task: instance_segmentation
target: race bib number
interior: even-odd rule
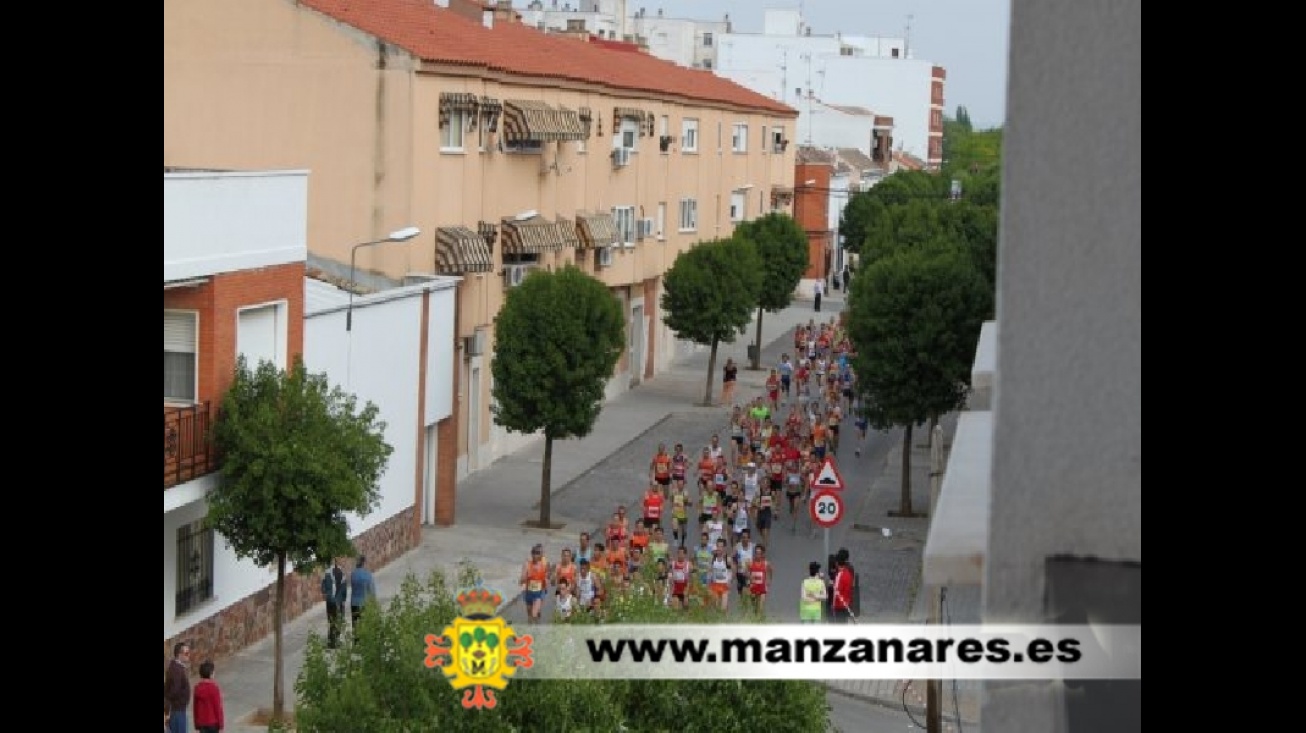
[[[532,580],[528,582],[528,591],[533,592],[538,592],[543,589],[541,581],[536,580]]]

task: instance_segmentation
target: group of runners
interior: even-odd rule
[[[765,381],[764,392],[746,405],[732,405],[727,444],[715,435],[699,451],[686,451],[684,444],[659,445],[648,466],[649,478],[633,522],[626,505],[621,503],[597,536],[581,532],[577,549],[563,548],[555,563],[545,556],[543,545],[534,546],[520,576],[529,623],[541,623],[545,598],[552,593],[555,620],[565,621],[578,613],[598,613],[621,593],[650,593],[674,610],[697,605],[729,612],[732,590],[748,611],[762,617],[774,582],[774,567],[767,550],[773,528],[783,516],[792,533],[809,520],[807,506],[811,487],[826,459],[839,450],[839,427],[855,409],[850,344],[833,317],[829,323],[809,323],[795,329],[796,358],[784,353]],[[820,621],[827,588],[818,563],[810,563],[798,596],[801,621]],[[867,428],[863,418],[857,417],[858,453]]]

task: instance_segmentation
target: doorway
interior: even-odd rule
[[[426,426],[424,433],[424,453],[423,462],[424,468],[422,496],[422,523],[426,525],[434,525],[436,521],[436,486],[438,447],[437,426],[433,424]]]
[[[468,407],[467,426],[467,468],[468,472],[479,470],[480,424],[481,371],[480,365],[470,366],[470,375],[468,385],[469,390],[467,403]]]
[[[631,307],[630,348],[630,386],[634,387],[640,383],[644,372],[644,357],[646,340],[644,325],[644,306],[640,304]]]

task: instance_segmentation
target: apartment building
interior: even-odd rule
[[[355,266],[354,280],[378,289],[433,275],[458,276],[452,383],[458,475],[476,470],[534,438],[507,433],[492,424],[490,401],[494,321],[505,295],[532,268],[577,264],[609,285],[628,319],[628,347],[607,389],[611,397],[659,371],[686,348],[660,323],[660,279],[678,254],[701,240],[729,236],[737,223],[774,209],[789,211],[793,198],[795,109],[709,73],[658,60],[633,45],[546,33],[522,24],[508,3],[489,6],[465,0],[419,3],[402,0],[237,0],[208,4],[165,1],[165,163],[304,168],[314,172],[308,224],[309,263],[341,278]],[[353,249],[409,224],[424,234],[406,243]],[[453,523],[453,504],[441,502],[434,523]]]

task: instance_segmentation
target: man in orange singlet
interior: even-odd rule
[[[537,544],[532,548],[530,558],[523,567],[520,579],[520,583],[524,592],[524,601],[528,614],[528,622],[532,624],[539,624],[543,602],[546,594],[549,576],[549,562],[544,558],[542,545]]]
[[[650,464],[650,472],[652,481],[661,486],[666,487],[670,485],[671,481],[672,457],[667,451],[665,444],[659,444],[657,451]]]

